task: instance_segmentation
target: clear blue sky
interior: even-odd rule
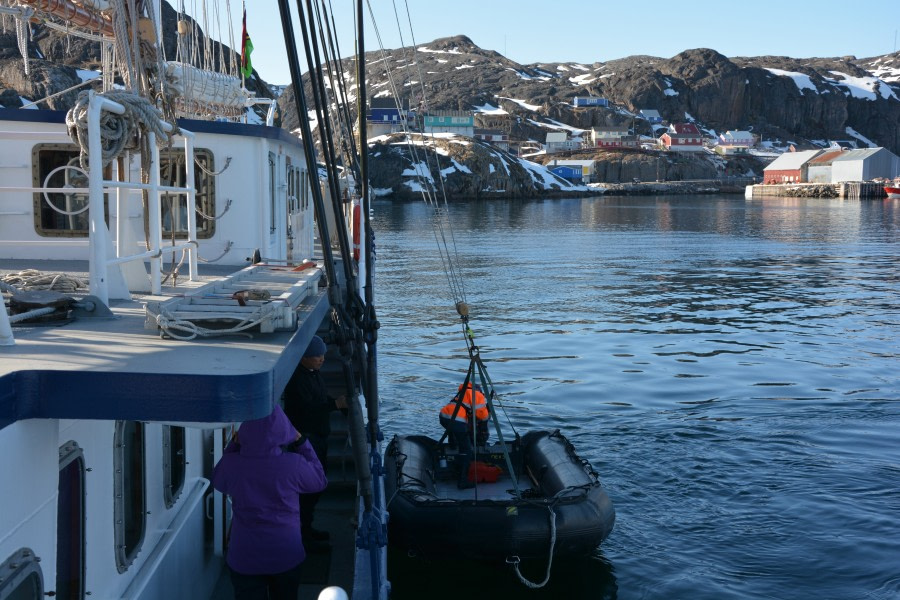
[[[482,48],[495,50],[520,63],[557,62],[593,63],[638,54],[671,57],[686,49],[705,47],[714,49],[727,56],[785,55],[797,58],[854,55],[860,58],[895,52],[900,44],[900,0],[758,0],[754,2],[736,2],[732,0],[651,0],[611,2],[604,0],[370,0],[385,48],[402,46],[394,9],[395,5],[400,15],[404,45],[411,42],[407,6],[416,43],[421,45],[440,37],[465,34]],[[266,81],[277,84],[289,83],[289,70],[285,56],[278,9],[275,0],[247,0],[248,29],[255,48],[251,60]],[[349,55],[354,43],[352,35],[355,0],[330,0],[340,34],[338,39],[343,55]],[[366,43],[370,51],[379,48],[366,7]],[[236,36],[240,36],[241,0],[231,0]],[[290,2],[292,12],[296,14],[296,0]],[[301,46],[301,64],[306,68]]]

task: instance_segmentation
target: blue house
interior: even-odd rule
[[[583,181],[582,169],[578,167],[560,165],[558,166],[549,167],[550,171],[566,180],[579,183]]]
[[[403,100],[399,105],[393,97],[376,97],[371,99],[366,117],[367,123],[367,135],[374,136],[387,134],[397,131],[402,131],[406,122],[409,112],[409,100]]]
[[[609,103],[608,99],[597,97],[579,97],[577,96],[573,98],[573,107],[585,107],[596,106],[607,107]]]

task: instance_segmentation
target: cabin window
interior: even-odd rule
[[[34,230],[40,235],[47,237],[87,237],[89,221],[88,209],[89,197],[88,192],[75,192],[71,193],[51,192],[44,193],[36,192],[33,197]],[[79,148],[73,144],[38,144],[32,148],[32,186],[36,188],[61,188],[65,187],[85,188],[89,186],[87,171],[81,168],[79,158]],[[106,197],[104,218],[108,225],[109,217],[108,194]],[[109,177],[111,171],[108,166],[104,171],[104,177]]]
[[[295,208],[295,199],[296,193],[293,176],[294,169],[291,162],[290,158],[286,158],[286,180],[287,202],[287,206],[288,214],[293,213]]]
[[[74,441],[70,441],[59,448],[59,476],[57,510],[56,598],[67,600],[80,600],[84,598],[85,560],[85,469],[82,449]]]
[[[172,508],[180,495],[185,482],[186,462],[185,428],[176,426],[163,426],[162,430],[163,436],[163,465],[164,499],[167,508]]]
[[[276,230],[276,214],[277,199],[276,192],[276,181],[277,165],[274,153],[270,152],[268,156],[269,180],[270,228],[270,233],[274,233]]]
[[[21,548],[6,559],[0,566],[0,600],[39,600],[44,598],[43,578],[39,560],[29,548]]]
[[[117,421],[115,435],[114,472],[114,507],[116,555],[117,567],[120,573],[126,571],[133,562],[141,547],[144,537],[146,522],[144,434],[144,423],[130,421]]]
[[[287,168],[288,194],[288,206],[289,214],[296,214],[301,211],[306,210],[308,202],[308,193],[305,187],[306,185],[305,171],[299,167],[291,165],[288,159]]]
[[[194,180],[196,192],[194,218],[199,239],[211,238],[215,232],[215,182],[213,153],[207,149],[194,149]],[[185,199],[183,194],[162,194],[160,202],[162,218],[162,238],[186,239],[188,227]],[[184,187],[186,183],[185,153],[183,149],[172,148],[160,151],[160,180],[162,186]]]
[[[309,187],[308,174],[306,170],[301,170],[300,176],[301,176],[300,188],[301,192],[301,210],[308,210],[309,206],[309,199],[310,191]]]
[[[38,234],[47,237],[87,237],[89,217],[87,208],[89,200],[87,192],[70,193],[48,192],[34,194],[34,225]],[[39,144],[32,150],[33,187],[59,188],[64,187],[85,188],[89,186],[87,172],[80,166],[78,146],[70,144]],[[194,215],[197,225],[197,238],[211,238],[215,232],[215,215],[215,191],[214,164],[212,152],[205,149],[196,149],[194,171],[196,192],[196,209]],[[163,237],[187,238],[187,214],[182,195],[162,194],[161,199],[162,227]],[[186,178],[184,150],[170,149],[160,152],[160,180],[162,185],[184,187]],[[104,218],[108,226],[110,194],[106,194]],[[104,180],[112,177],[112,169],[110,165],[104,171]]]

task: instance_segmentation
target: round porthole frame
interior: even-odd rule
[[[30,548],[24,547],[11,554],[0,566],[0,600],[8,598],[19,589],[20,585],[35,574],[37,586],[35,600],[43,598],[44,594],[44,586],[43,575],[39,559]]]

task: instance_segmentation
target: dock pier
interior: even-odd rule
[[[880,199],[886,196],[883,183],[873,182],[843,182],[841,183],[801,183],[779,184],[760,184],[747,186],[745,193],[745,198],[776,197],[836,198],[851,200],[868,199]]]

